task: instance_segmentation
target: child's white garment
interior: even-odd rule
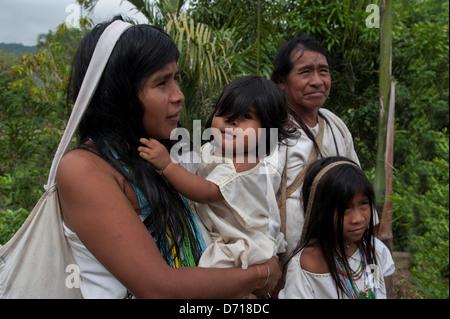
[[[301,254],[303,249],[289,261],[286,276],[286,281],[284,289],[279,292],[279,299],[339,299],[334,281],[329,273],[323,274],[315,274],[302,269],[300,261]],[[374,279],[373,281],[376,288],[376,299],[386,299],[386,290],[384,277],[394,274],[395,266],[390,252],[386,246],[379,240],[375,238],[375,250],[377,261],[377,265],[368,265],[369,273],[369,279]],[[361,256],[358,249],[349,259],[349,265],[354,272],[360,266]],[[360,291],[364,291],[364,274],[355,283]],[[366,285],[368,285],[369,280],[366,279]],[[347,295],[343,297],[347,300]],[[373,268],[374,272],[370,272]]]
[[[261,263],[266,261],[276,254],[284,252],[285,248],[285,242],[283,236],[280,232],[280,218],[276,200],[276,193],[279,187],[279,175],[275,170],[263,157],[254,168],[247,171],[238,173],[233,163],[232,159],[214,155],[214,145],[207,142],[202,148],[202,162],[198,165],[196,174],[218,185],[225,201],[209,204],[196,204],[197,213],[199,218],[208,230],[211,236],[212,242],[205,250],[199,262],[199,267],[215,267],[219,268],[240,267],[245,269],[250,265]],[[276,178],[278,183],[274,182],[271,178]]]

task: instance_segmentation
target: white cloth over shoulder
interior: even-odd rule
[[[279,299],[338,299],[338,296],[335,283],[329,273],[323,274],[315,274],[302,269],[300,261],[302,250],[293,257],[289,262],[286,275],[286,283],[284,289],[279,292]],[[377,299],[386,299],[386,289],[384,277],[394,274],[395,268],[394,262],[390,252],[386,246],[379,240],[375,238],[375,250],[377,261],[377,266],[371,265],[375,271],[372,275],[375,280],[376,294]],[[361,258],[358,249],[353,256],[349,258],[349,264],[352,270],[356,270],[360,264]],[[364,276],[361,276],[355,283],[361,292],[364,288]],[[344,296],[345,300],[348,297]]]
[[[213,243],[207,247],[199,262],[199,267],[216,267],[220,268],[239,267],[246,268],[250,265],[265,262],[277,253],[284,252],[285,244],[283,236],[280,232],[280,218],[275,196],[280,184],[280,177],[271,165],[262,158],[254,168],[238,174],[231,159],[221,157],[213,155],[214,147],[211,143],[206,143],[202,149],[202,162],[198,166],[196,174],[218,185],[225,201],[209,204],[196,204],[197,215],[210,233]]]

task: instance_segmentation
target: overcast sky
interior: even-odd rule
[[[25,45],[35,45],[39,34],[47,34],[49,30],[55,31],[58,25],[62,23],[74,21],[73,17],[75,16],[79,8],[75,0],[0,0],[0,42],[9,43],[21,43]],[[136,14],[136,10],[132,10],[133,6],[126,1],[118,0],[99,0],[92,17],[95,23],[101,22],[110,18],[119,13],[136,19],[141,23],[145,23],[146,19],[140,14]]]

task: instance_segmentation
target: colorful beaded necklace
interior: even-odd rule
[[[335,262],[338,274],[342,287],[344,287],[345,292],[349,298],[354,299],[376,299],[376,289],[373,285],[371,290],[368,286],[368,282],[369,278],[367,271],[365,253],[358,243],[357,247],[361,258],[360,263],[356,271],[352,270],[351,279],[348,275],[345,268],[344,263],[340,257],[335,256]],[[364,291],[360,291],[357,286],[355,282],[359,280],[364,275]]]

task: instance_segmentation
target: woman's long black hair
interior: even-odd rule
[[[322,177],[317,185],[309,216],[305,216],[305,222],[302,233],[302,237],[298,245],[291,254],[289,259],[306,247],[320,247],[326,260],[331,275],[336,284],[338,296],[346,292],[339,279],[334,257],[336,256],[343,261],[347,273],[351,274],[345,250],[343,235],[343,222],[346,209],[355,195],[361,192],[368,197],[372,212],[369,227],[364,233],[360,241],[361,248],[365,253],[367,265],[376,263],[375,255],[373,222],[375,197],[372,186],[362,170],[352,161],[346,158],[338,156],[334,156],[317,160],[307,167],[302,191],[303,207],[306,214],[310,196],[311,187],[316,176],[327,166],[338,161],[345,161],[350,163],[338,165],[332,168]]]
[[[179,195],[153,167],[138,155],[139,139],[147,136],[143,123],[143,107],[137,95],[148,77],[170,62],[179,60],[179,52],[172,39],[164,32],[156,27],[148,25],[134,25],[124,32],[113,50],[95,93],[78,127],[79,147],[93,151],[112,165],[132,185],[140,189],[148,203],[146,209],[150,211],[144,222],[158,245],[164,258],[169,264],[172,260],[172,247],[179,253],[186,229],[191,230],[192,218]],[[69,96],[71,100],[75,101],[98,39],[109,24],[122,17],[115,17],[111,22],[99,24],[82,39],[74,59]],[[90,148],[86,143],[89,139],[95,143],[95,149]],[[169,148],[174,142],[168,141],[160,141]],[[197,263],[199,257],[194,255]],[[195,239],[194,244],[199,244]]]

